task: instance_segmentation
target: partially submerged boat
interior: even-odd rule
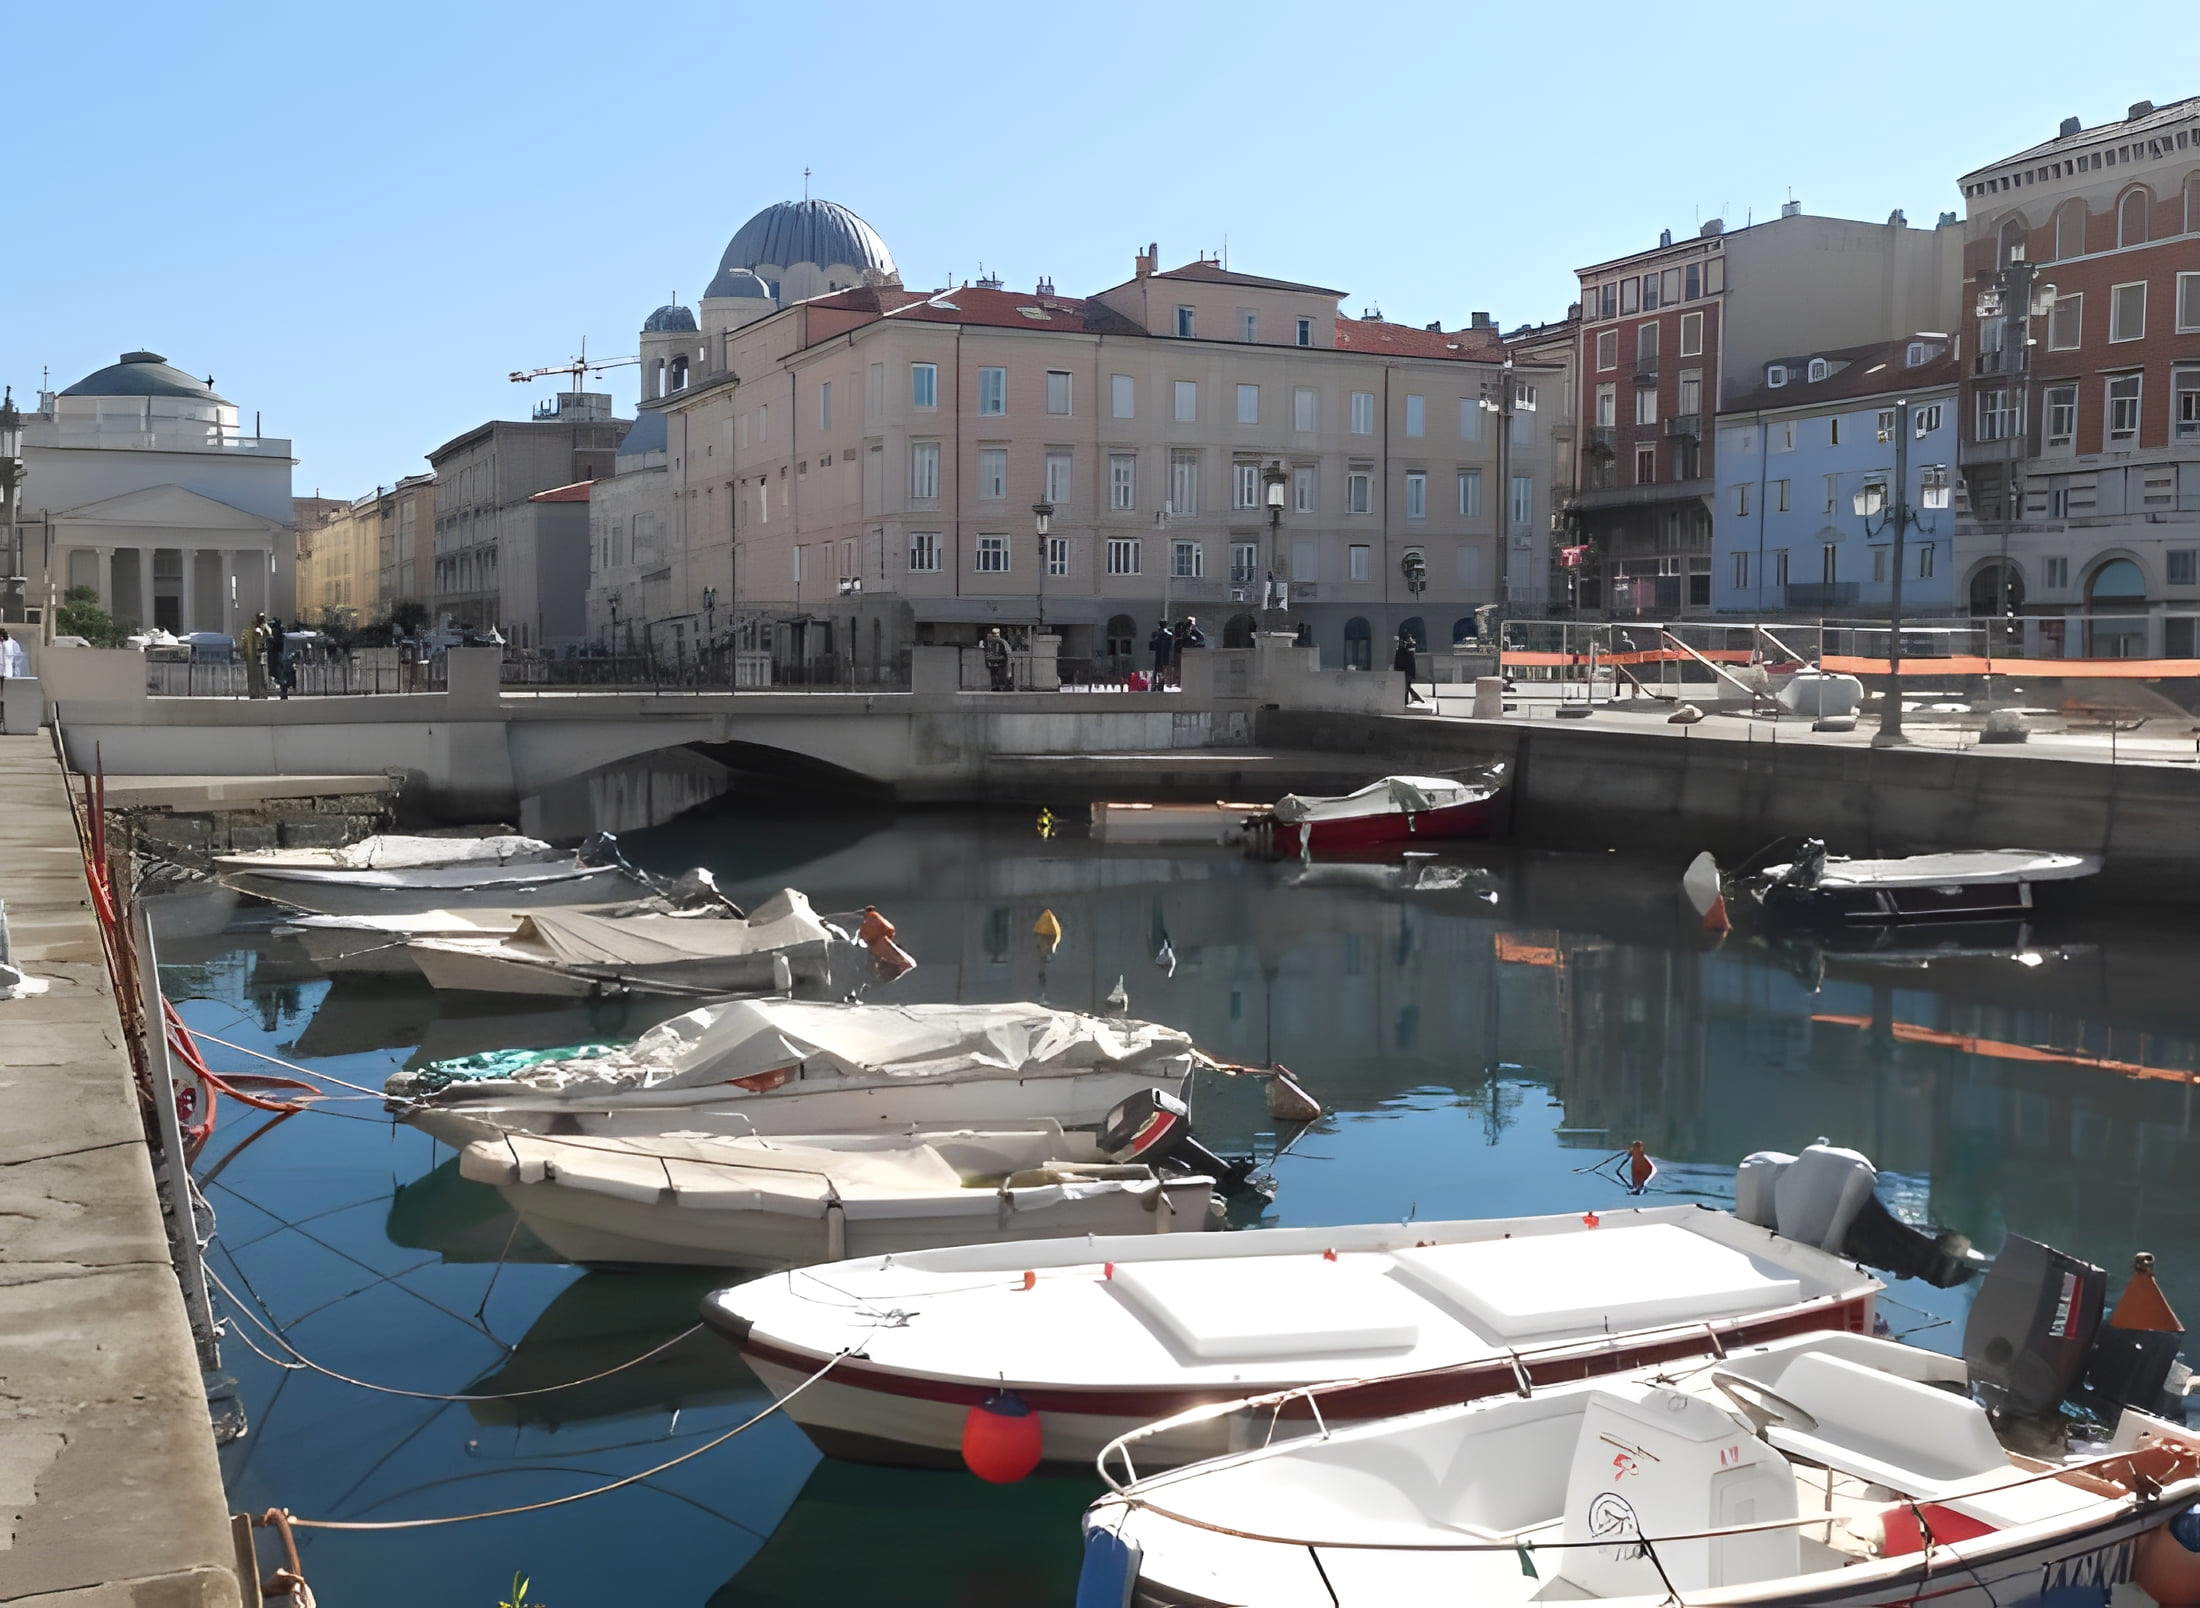
[[[1388,776],[1347,795],[1328,797],[1284,796],[1267,813],[1247,820],[1249,841],[1257,851],[1278,856],[1383,852],[1444,840],[1492,835],[1504,825],[1502,764],[1473,779],[1427,776]]]
[[[1805,839],[1790,859],[1732,879],[1744,903],[1772,923],[1840,928],[1874,924],[2022,918],[2034,911],[2040,886],[2063,884],[2097,874],[2103,861],[2097,856],[2028,849],[1962,850],[1889,858],[1852,858],[1829,855],[1822,840]],[[1683,880],[1701,910],[1704,856]]]
[[[1353,1388],[1347,1383],[1203,1408],[1126,1436],[1100,1459],[1112,1490],[1088,1511],[1086,1571],[1079,1598],[1169,1608],[1386,1608],[1409,1603],[1537,1604],[1552,1601],[1832,1608],[1927,1601],[1959,1607],[2108,1599],[2107,1588],[2158,1568],[2200,1577],[2192,1552],[2161,1528],[2200,1499],[2200,1433],[2127,1408],[2106,1445],[2050,1462],[2005,1448],[1986,1409],[1966,1395],[1962,1361],[1862,1335],[1819,1332],[1736,1348],[1700,1334],[1688,1360],[1510,1393],[1364,1424],[1339,1424],[1329,1404]],[[1319,1426],[1194,1465],[1141,1477],[1148,1453],[1193,1423],[1272,1423],[1296,1410]]]
[[[1178,1030],[1134,1020],[1103,1018],[1036,1005],[846,1004],[756,998],[703,1006],[661,1023],[629,1045],[540,1060],[508,1076],[480,1078],[433,1067],[394,1075],[384,1086],[397,1116],[456,1146],[506,1132],[645,1137],[675,1129],[735,1133],[895,1131],[912,1123],[964,1124],[1049,1118],[1069,1127],[1097,1123],[1122,1099],[1155,1085],[1181,1089],[1204,1059]]]
[[[1121,1160],[1090,1133],[1069,1134],[1052,1120],[957,1129],[920,1125],[890,1133],[656,1135],[619,1138],[511,1134],[470,1144],[460,1156],[463,1176],[496,1187],[535,1236],[571,1261],[593,1266],[656,1263],[753,1269],[797,1267],[846,1257],[1013,1240],[1099,1234],[1168,1234],[1219,1226],[1221,1215],[1211,1175],[1167,1175],[1155,1167]]]
[[[511,835],[477,838],[449,838],[385,834],[338,848],[280,848],[214,857],[215,879],[227,887],[314,913],[333,915],[398,915],[435,910],[604,903],[636,892],[641,885],[621,863],[596,859],[592,846],[570,854],[537,839]]]
[[[1090,806],[1091,835],[1095,841],[1152,846],[1167,845],[1236,845],[1244,842],[1251,823],[1265,816],[1269,805],[1223,801],[1192,803],[1101,801]]]

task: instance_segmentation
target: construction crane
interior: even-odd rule
[[[572,390],[578,390],[584,377],[591,374],[598,375],[611,368],[638,364],[642,359],[638,356],[591,360],[587,357],[585,337],[581,344],[579,356],[567,364],[521,371],[512,371],[508,376],[512,383],[526,383],[541,378],[557,375],[570,376]]]

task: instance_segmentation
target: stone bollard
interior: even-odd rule
[[[1501,677],[1485,676],[1476,678],[1474,685],[1473,717],[1481,719],[1500,719],[1504,713],[1504,683]]]
[[[2028,724],[2020,711],[2015,709],[1998,709],[1987,713],[1979,738],[1980,743],[2024,743],[2028,737]]]

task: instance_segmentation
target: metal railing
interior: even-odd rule
[[[777,660],[763,652],[721,649],[675,656],[650,653],[561,656],[517,654],[505,658],[499,679],[505,694],[572,691],[625,691],[658,695],[747,691],[907,692],[910,685],[909,655],[904,652],[878,663],[851,660],[837,655],[819,655],[797,660]]]
[[[353,654],[338,654],[291,661],[286,664],[287,688],[269,676],[261,682],[266,697],[299,696],[309,697],[442,692],[446,690],[443,658],[434,655],[406,662],[386,650]],[[146,666],[146,688],[152,696],[242,698],[253,696],[252,668],[239,659],[226,662],[149,660]]]

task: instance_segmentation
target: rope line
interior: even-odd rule
[[[707,1453],[785,1408],[790,1402],[820,1380],[863,1342],[859,1341],[833,1355],[821,1367],[767,1407],[705,1443],[653,1467],[591,1489],[533,1503],[476,1513],[390,1521],[348,1521],[312,1519],[286,1515],[294,1527],[341,1531],[387,1531],[433,1527],[522,1514],[568,1505],[646,1481]]]
[[[418,1103],[399,1096],[391,1096],[382,1091],[347,1081],[327,1072],[304,1067],[247,1046],[224,1039],[202,1030],[193,1030],[192,1036],[198,1040],[223,1046],[308,1078],[318,1079],[378,1099],[407,1104]]]

